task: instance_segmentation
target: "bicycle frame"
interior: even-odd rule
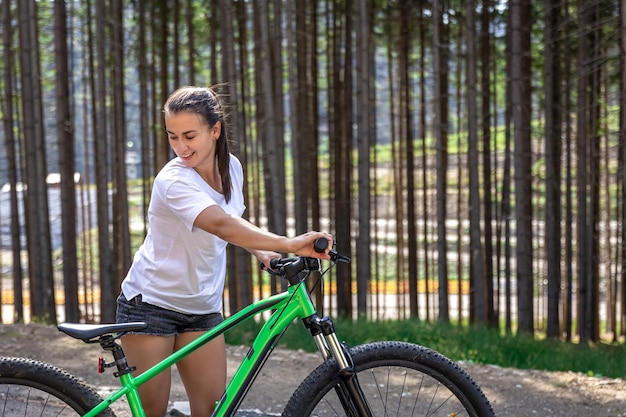
[[[240,404],[264,363],[284,332],[292,323],[297,318],[303,319],[316,314],[316,309],[308,293],[305,281],[289,287],[286,291],[255,302],[231,316],[190,343],[136,377],[129,373],[120,376],[121,388],[110,394],[97,406],[83,417],[94,417],[120,398],[126,396],[133,417],[146,417],[137,389],[141,385],[173,365],[186,356],[228,330],[235,327],[248,319],[270,310],[275,310],[263,326],[251,344],[249,352],[238,367],[232,378],[228,384],[222,397],[218,402],[211,417],[222,417],[232,415]]]

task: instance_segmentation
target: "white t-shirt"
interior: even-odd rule
[[[135,255],[132,266],[122,284],[122,291],[128,300],[141,293],[143,302],[187,314],[208,314],[222,311],[222,299],[226,270],[226,251],[227,242],[216,236],[194,226],[195,219],[205,208],[217,204],[226,212],[235,216],[241,216],[245,210],[243,194],[243,171],[240,161],[231,154],[230,159],[230,171],[232,183],[231,199],[227,205],[223,195],[209,186],[193,168],[186,167],[179,158],[172,159],[155,177],[151,199],[148,210],[149,230],[144,242]]]

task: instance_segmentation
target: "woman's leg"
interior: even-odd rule
[[[122,345],[130,366],[134,366],[138,369],[133,373],[136,375],[148,369],[174,352],[175,336],[162,336],[135,334],[122,336]],[[169,401],[170,388],[171,384],[171,371],[167,369],[138,388],[144,409],[147,417],[162,417],[166,414]]]
[[[178,370],[190,401],[191,415],[195,417],[210,416],[217,402],[223,394],[226,384],[226,354],[223,334],[192,353],[177,363]],[[176,336],[175,349],[179,349],[205,332],[184,332]]]

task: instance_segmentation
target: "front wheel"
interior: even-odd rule
[[[373,417],[408,416],[491,417],[494,413],[487,399],[478,386],[465,371],[456,364],[442,355],[426,347],[404,342],[377,342],[354,347],[350,351],[357,374],[358,381]],[[310,416],[323,417],[350,416],[344,410],[334,388],[340,383],[336,361],[331,359],[318,366],[301,384],[291,397],[284,410],[283,417],[305,417]]]
[[[82,416],[102,401],[97,392],[68,373],[56,367],[35,360],[12,357],[0,357],[0,416],[6,417],[47,416],[57,416],[61,417]],[[114,417],[113,412],[108,408],[99,414],[102,417]]]

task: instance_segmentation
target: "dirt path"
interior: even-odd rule
[[[515,417],[536,416],[540,417],[575,416],[585,417],[626,416],[626,380],[589,377],[579,373],[530,371],[483,365],[463,365],[469,374],[477,381],[491,402],[498,417]],[[117,386],[111,371],[101,375],[97,373],[97,359],[101,352],[99,346],[87,345],[63,335],[52,326],[32,325],[0,325],[0,355],[31,357],[59,366],[84,379],[104,393]],[[251,411],[245,415],[278,415],[299,383],[320,361],[318,355],[277,348],[270,358],[265,368],[271,372],[263,370],[244,401],[243,408]],[[246,352],[247,348],[230,346],[229,351],[229,372],[233,371],[236,365]],[[174,375],[175,380],[171,399],[172,403],[186,401],[179,379]],[[126,415],[123,410],[116,410],[119,417]],[[293,357],[298,359],[297,366],[293,366]]]

